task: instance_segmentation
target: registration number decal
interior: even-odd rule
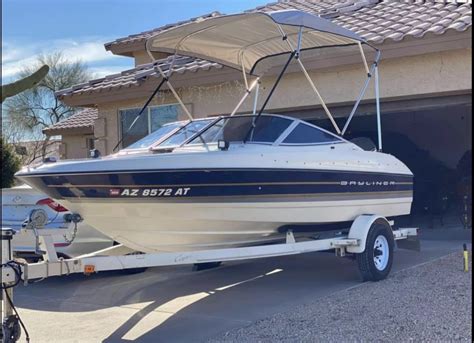
[[[136,188],[125,188],[123,189],[110,189],[109,193],[111,196],[132,197],[165,197],[182,196],[186,196],[191,189],[192,188],[142,188],[144,189]]]

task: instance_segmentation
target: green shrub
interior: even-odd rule
[[[13,186],[14,182],[14,174],[19,170],[20,166],[20,160],[16,154],[13,146],[7,142],[1,137],[1,147],[2,163],[1,167],[2,171],[2,178],[1,182],[2,184],[2,188],[8,188]]]

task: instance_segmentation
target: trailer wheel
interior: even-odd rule
[[[384,219],[378,219],[371,226],[368,233],[364,252],[356,254],[356,258],[360,272],[364,281],[378,281],[386,278],[390,272],[392,266],[393,258],[394,242],[393,233],[390,225]]]

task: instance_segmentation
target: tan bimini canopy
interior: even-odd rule
[[[364,39],[353,32],[322,18],[297,10],[285,10],[266,13],[260,12],[248,13],[211,18],[177,27],[157,34],[148,39],[146,45],[148,51],[152,54],[162,52],[195,57],[216,62],[226,66],[241,70],[249,74],[255,74],[256,68],[259,63],[268,58],[292,53],[299,47],[301,51],[312,49],[347,46],[362,43],[366,43]],[[301,41],[298,37],[301,29]]]

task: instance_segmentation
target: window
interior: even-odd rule
[[[298,124],[294,130],[287,136],[283,142],[285,144],[311,144],[320,143],[335,142],[340,141],[340,139],[317,128],[304,124]]]
[[[173,122],[178,120],[178,107],[177,103],[172,105],[156,106],[146,108],[145,110],[137,120],[131,130],[126,132],[135,120],[141,108],[138,108],[119,110],[119,115],[121,135],[123,139],[122,143],[122,147],[127,147],[133,143],[162,127],[165,123]]]
[[[287,119],[285,119],[278,117],[264,116],[259,118],[254,129],[250,133],[249,141],[262,142],[270,142],[272,143],[277,140],[280,135],[288,128],[292,121]]]
[[[203,141],[206,143],[216,142],[220,140],[224,140],[230,142],[243,142],[241,141],[268,143],[273,143],[283,132],[291,124],[292,120],[274,116],[264,116],[257,118],[254,116],[237,116],[224,118],[215,123],[199,137],[195,138],[191,143],[202,143]],[[254,120],[256,120],[255,126],[253,129]]]

